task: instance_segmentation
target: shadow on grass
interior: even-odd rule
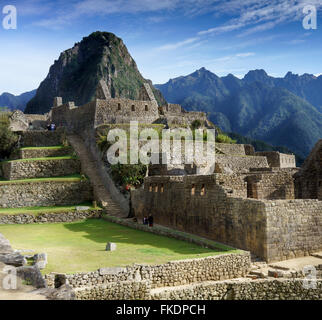
[[[113,242],[117,244],[130,244],[136,246],[150,246],[154,248],[148,249],[144,248],[140,249],[150,253],[160,253],[164,250],[170,250],[176,253],[184,255],[190,255],[205,254],[214,255],[223,252],[201,247],[197,245],[183,241],[138,230],[123,226],[100,219],[101,220],[91,219],[74,223],[64,224],[64,227],[70,231],[77,233],[77,232],[86,233],[85,238],[98,243],[102,243]]]

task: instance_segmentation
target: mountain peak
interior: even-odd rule
[[[272,77],[271,77],[267,74],[265,70],[261,69],[255,69],[257,70],[252,70],[247,73],[244,77],[243,80],[248,83],[256,82],[260,82],[263,83],[267,85],[272,85]]]
[[[290,71],[288,72],[287,73],[284,78],[286,79],[290,79],[293,78],[298,77],[298,75],[293,73]]]
[[[199,69],[194,72],[194,73],[201,74],[212,73],[204,67],[203,67]]]
[[[245,75],[244,79],[247,78],[258,78],[269,77],[265,70],[263,69],[254,69],[256,70],[251,70]]]
[[[212,72],[208,70],[204,67],[203,67],[190,74],[189,76],[197,78],[200,77],[202,77],[217,78],[215,79],[219,78],[217,75]]]
[[[53,98],[59,96],[63,98],[63,102],[74,101],[76,105],[83,105],[94,100],[98,95],[101,81],[106,83],[107,91],[108,95],[113,98],[126,98],[136,100],[140,100],[140,94],[143,84],[150,81],[143,78],[134,60],[131,56],[121,38],[118,38],[115,34],[108,32],[96,31],[85,37],[79,42],[75,44],[73,48],[63,51],[51,67],[47,76],[38,89],[36,96],[27,104],[26,113],[45,113],[49,111],[52,105]],[[159,91],[153,88],[157,100],[161,103],[166,103]]]

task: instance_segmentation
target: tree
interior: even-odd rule
[[[18,137],[15,133],[10,130],[9,125],[10,125],[9,118],[9,113],[0,111],[0,159],[5,159],[9,157],[11,153],[14,149],[15,148],[18,141]]]

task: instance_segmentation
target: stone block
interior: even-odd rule
[[[108,242],[110,243],[107,243],[106,247],[106,251],[115,251],[117,247],[116,243]]]

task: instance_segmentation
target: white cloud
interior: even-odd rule
[[[256,54],[253,52],[249,52],[245,53],[240,53],[236,54],[236,57],[246,57],[253,56]]]
[[[308,3],[316,6],[317,10],[322,9],[322,4],[321,0],[312,0],[308,2],[307,0],[264,0],[260,1],[254,0],[246,0],[242,1],[238,0],[229,0],[223,2],[219,1],[216,7],[218,17],[219,16],[224,14],[237,15],[237,17],[229,20],[226,24],[205,30],[201,30],[198,34],[200,35],[213,34],[219,34],[233,31],[245,28],[246,30],[240,35],[248,35],[257,32],[268,30],[282,24],[303,19],[304,15],[302,9]]]
[[[197,37],[193,37],[195,38],[189,38],[185,40],[174,43],[164,45],[155,49],[159,50],[175,50],[186,45],[192,44],[201,39]]]

